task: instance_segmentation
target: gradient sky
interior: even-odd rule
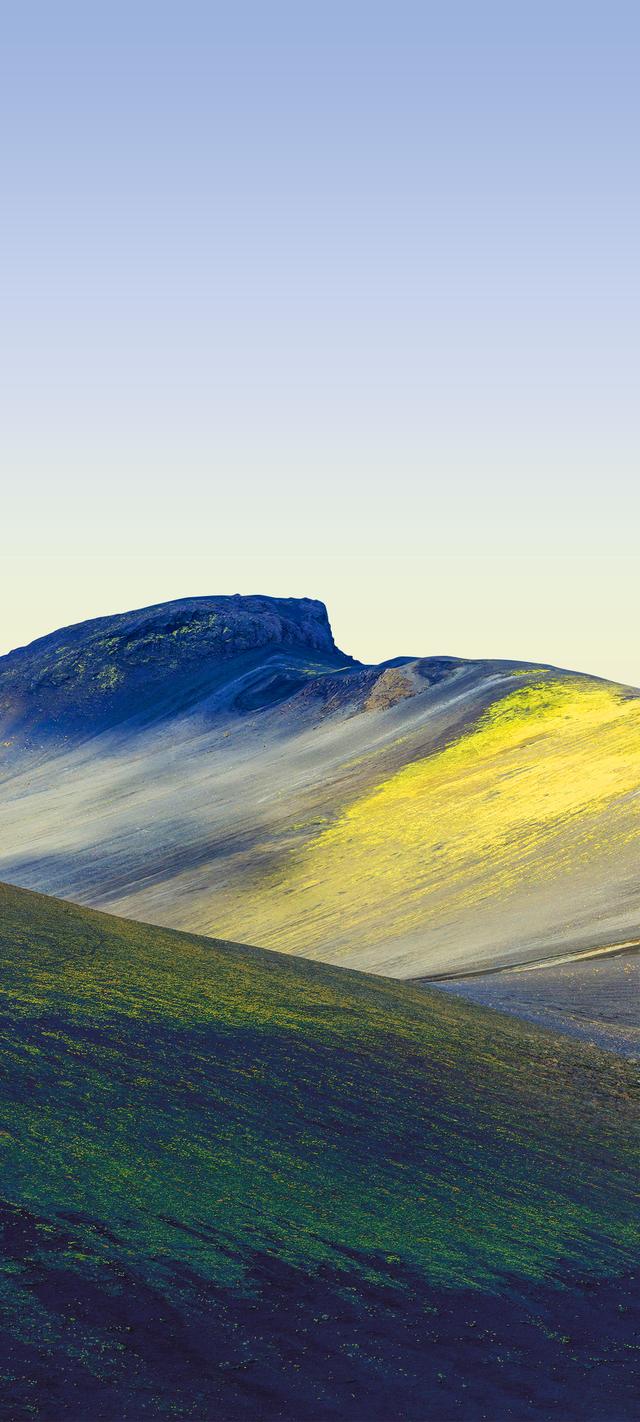
[[[435,652],[554,661],[640,684],[638,451],[640,8],[634,3],[469,3],[332,3],[118,3],[0,3],[1,279],[0,453],[2,472],[0,652],[69,621],[183,594],[248,591],[315,595],[328,602],[338,641],[361,658]]]

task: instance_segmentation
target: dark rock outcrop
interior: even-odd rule
[[[283,665],[303,666],[308,662],[323,669],[356,664],[336,647],[324,603],[310,599],[286,599],[236,595],[185,599],[73,625],[50,634],[0,659],[0,736],[8,749],[15,743],[34,745],[53,739],[65,741],[104,730],[134,717],[145,724],[184,711],[234,677],[274,659]]]

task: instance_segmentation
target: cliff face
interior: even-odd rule
[[[272,659],[296,666],[308,660],[331,668],[353,662],[336,648],[324,603],[308,599],[283,599],[241,595],[187,599],[87,622],[60,630],[0,659],[0,733],[4,741],[62,739],[99,731],[134,716],[148,722],[184,710],[215,689],[229,676],[231,661],[254,667]]]

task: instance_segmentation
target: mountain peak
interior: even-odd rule
[[[230,662],[246,670],[271,660],[298,665],[308,659],[330,667],[354,663],[336,648],[325,604],[314,599],[235,594],[186,598],[76,624],[52,633],[0,659],[0,725],[5,743],[14,739],[66,738],[106,729],[134,715],[148,721],[185,709],[218,688],[229,676]]]
[[[320,650],[336,650],[326,607],[321,601],[307,598],[278,598],[260,595],[231,594],[183,598],[85,621],[54,631],[9,654],[2,661],[6,663],[31,660],[50,649],[81,643],[100,645],[101,639],[119,637],[133,642],[164,635],[191,635],[195,639],[204,635],[209,643],[234,651],[271,642],[301,644]]]

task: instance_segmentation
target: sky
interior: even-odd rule
[[[364,660],[431,652],[555,662],[640,685],[638,428],[640,191],[638,176],[640,10],[635,3],[533,3],[325,0],[321,3],[110,0],[109,4],[0,0],[0,478],[0,653],[67,622],[174,597],[235,591],[317,596],[327,602],[338,642]]]

